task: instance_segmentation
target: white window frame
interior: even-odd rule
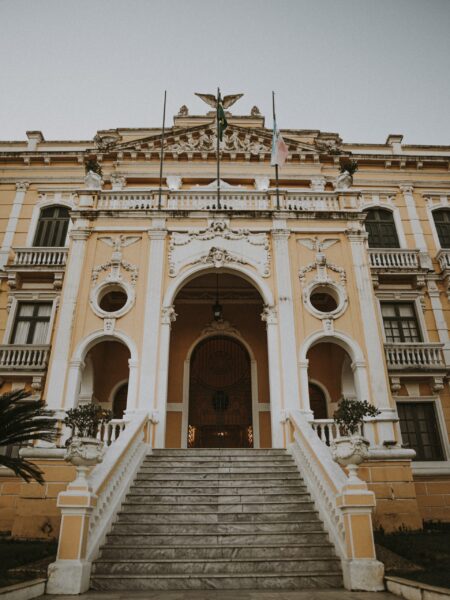
[[[56,193],[49,195],[43,194],[41,199],[36,203],[33,209],[26,241],[26,247],[33,247],[33,243],[39,223],[40,214],[43,209],[53,206],[63,206],[73,210],[75,207],[75,203],[71,194],[69,198],[61,193]],[[64,247],[67,247],[69,243],[69,234],[72,227],[72,222],[70,218],[69,221]]]
[[[450,209],[449,196],[445,194],[441,194],[431,193],[428,194],[424,192],[422,195],[425,197],[429,196],[426,202],[426,209],[429,223],[436,249],[436,254],[441,250],[447,250],[442,248],[440,242],[433,215],[434,211],[444,208]],[[432,198],[437,196],[441,197],[439,201],[435,203],[433,202]]]
[[[12,302],[10,308],[3,339],[3,344],[14,346],[10,341],[17,315],[19,306],[19,303],[41,303],[43,302],[52,303],[49,325],[47,334],[47,338],[44,345],[50,345],[56,314],[59,296],[52,292],[35,292],[21,291],[15,293],[12,297]]]
[[[399,208],[393,203],[392,204],[380,201],[369,201],[371,202],[364,203],[361,209],[362,212],[365,212],[369,209],[375,208],[384,209],[390,211],[393,215],[395,225],[400,247],[399,249],[408,249],[407,241],[403,227],[402,221]]]
[[[450,443],[445,421],[445,417],[440,397],[436,394],[431,396],[395,396],[395,400],[396,404],[408,402],[419,403],[429,402],[434,402],[437,426],[444,457],[442,461],[412,461],[412,465],[413,473],[418,474],[432,474],[443,473],[447,471],[450,473]]]
[[[377,293],[378,310],[382,331],[383,340],[384,344],[388,343],[386,337],[382,312],[381,304],[386,302],[393,303],[414,303],[417,321],[422,341],[417,343],[430,343],[428,331],[425,320],[424,311],[421,301],[422,296],[419,292],[409,291],[395,292],[385,291]]]

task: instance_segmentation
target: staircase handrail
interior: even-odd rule
[[[288,414],[288,419],[293,431],[294,442],[290,445],[289,449],[303,475],[306,484],[315,502],[321,518],[329,534],[337,553],[341,558],[345,559],[347,555],[345,541],[345,532],[344,521],[341,509],[337,504],[336,499],[348,479],[344,472],[333,459],[326,444],[320,440],[317,434],[299,411],[293,411]]]
[[[103,461],[92,470],[88,478],[88,483],[97,498],[96,505],[91,514],[87,544],[86,560],[92,561],[98,553],[99,549],[111,527],[134,479],[136,473],[149,449],[149,445],[146,441],[146,428],[148,424],[148,413],[135,415],[128,423],[115,442],[107,447]]]

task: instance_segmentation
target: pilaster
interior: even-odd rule
[[[281,390],[282,388],[281,373],[280,352],[278,332],[278,321],[275,307],[270,306],[266,306],[261,316],[262,320],[266,322],[269,375],[271,428],[272,444],[272,448],[281,448],[285,447],[282,420],[283,410]]]
[[[282,382],[283,403],[285,410],[298,410],[301,406],[301,401],[299,395],[299,381],[297,367],[297,345],[295,331],[296,331],[293,301],[289,250],[288,243],[290,232],[284,219],[273,219],[272,232],[278,301],[278,320],[280,361],[283,366],[281,374]]]
[[[403,194],[408,214],[408,219],[410,223],[414,239],[414,246],[419,249],[420,253],[419,259],[421,267],[432,269],[432,264],[427,251],[427,247],[425,237],[421,225],[415,201],[413,195],[413,186],[409,185],[401,185],[400,188]]]
[[[173,306],[162,307],[161,312],[161,322],[158,353],[159,357],[157,379],[157,385],[155,402],[154,421],[156,425],[155,448],[164,448],[165,444],[167,401],[168,375],[169,367],[170,333],[172,324],[176,319],[176,314]]]
[[[11,211],[6,228],[4,237],[0,251],[0,270],[2,270],[7,262],[11,248],[22,206],[29,184],[28,182],[24,181],[16,182],[16,192]]]
[[[450,341],[448,327],[445,317],[438,286],[434,280],[428,280],[427,284],[428,288],[428,292],[436,324],[436,328],[439,336],[439,341],[445,345],[443,351],[446,365],[450,366]]]
[[[92,231],[86,228],[87,222],[79,220],[79,228],[70,231],[71,243],[65,275],[63,294],[60,306],[56,335],[52,351],[52,358],[48,375],[49,386],[47,392],[47,404],[49,408],[55,410],[61,408],[72,408],[76,402],[77,386],[77,378],[74,373],[72,390],[68,384],[65,399],[63,394],[65,380],[70,358],[69,353],[74,320],[83,267],[87,241]]]

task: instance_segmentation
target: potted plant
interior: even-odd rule
[[[368,457],[369,441],[362,436],[362,426],[364,417],[375,417],[381,412],[374,406],[365,401],[343,398],[333,416],[338,428],[340,435],[331,443],[332,458],[342,466],[347,468],[349,475],[352,480],[357,479],[356,472],[359,464]]]
[[[340,172],[336,180],[336,190],[341,191],[348,189],[353,183],[353,176],[358,169],[358,163],[354,160],[347,160],[340,165]]]
[[[72,435],[66,443],[67,447],[65,459],[73,464],[77,469],[77,481],[81,484],[87,484],[85,476],[88,469],[101,461],[104,453],[104,443],[96,437],[100,428],[110,421],[112,417],[111,411],[103,409],[100,405],[91,403],[79,406],[76,408],[68,410],[63,423],[72,430]]]

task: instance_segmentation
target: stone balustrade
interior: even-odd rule
[[[58,267],[65,267],[67,261],[68,247],[28,247],[26,248],[14,248],[14,257],[12,265],[15,267],[43,267],[47,268]]]
[[[389,370],[441,370],[445,369],[445,362],[443,352],[443,344],[437,343],[385,343],[385,352],[387,364]]]
[[[0,345],[0,371],[42,371],[47,368],[50,352],[50,345]]]
[[[97,439],[104,442],[108,446],[115,442],[119,437],[121,433],[125,430],[127,422],[123,419],[113,419],[105,424],[101,426],[99,430],[97,435]]]
[[[301,211],[337,211],[360,210],[361,206],[358,192],[299,192],[280,190],[279,195],[279,206],[280,210]],[[96,203],[93,202],[93,207],[99,210],[154,210],[158,208],[159,202],[159,189],[143,191],[101,191],[96,193]],[[277,209],[277,198],[276,191],[272,189],[267,191],[245,190],[230,190],[226,188],[221,190],[220,197],[220,205],[223,210],[250,211],[264,211]],[[163,190],[161,196],[161,208],[165,210],[217,210],[217,193],[215,189],[205,190],[194,190],[181,190],[173,191]]]
[[[328,446],[330,446],[332,442],[342,437],[339,427],[333,419],[315,419],[310,422],[312,428],[317,434],[320,440]],[[358,427],[356,434],[363,435],[363,426],[361,423]]]
[[[420,269],[419,254],[419,250],[395,249],[369,249],[369,259],[371,268],[374,269],[398,272],[403,270],[410,271],[416,271]]]

